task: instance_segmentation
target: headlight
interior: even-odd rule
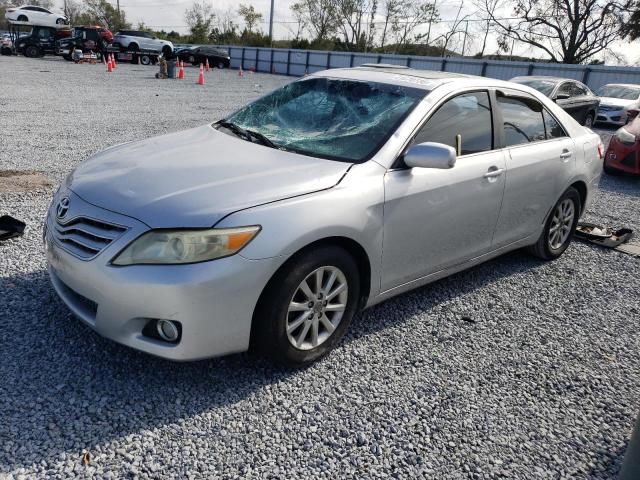
[[[201,262],[229,256],[238,252],[252,240],[260,230],[259,225],[246,227],[223,229],[191,230],[152,230],[140,236],[119,253],[112,262],[115,265],[154,264],[181,264]]]
[[[623,143],[628,144],[634,144],[636,141],[636,136],[634,135],[624,128],[620,128],[616,133],[615,135],[618,140]]]

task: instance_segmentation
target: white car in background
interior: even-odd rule
[[[598,122],[602,122],[621,126],[626,124],[628,120],[628,110],[632,108],[640,108],[640,85],[632,84],[608,84],[599,88],[596,93],[601,99],[596,120]]]
[[[55,12],[39,6],[26,5],[18,7],[11,7],[6,9],[5,18],[12,23],[18,22],[28,24],[42,26],[51,26],[60,28],[64,26],[68,25],[68,19],[60,12]]]
[[[166,56],[172,52],[174,48],[172,42],[160,39],[151,33],[143,31],[127,30],[120,30],[114,36],[112,44],[126,50],[134,51],[145,50],[149,50],[159,52]]]

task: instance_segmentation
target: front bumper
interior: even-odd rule
[[[605,154],[604,164],[607,168],[632,174],[640,174],[640,144],[637,142],[631,145],[622,143],[613,136],[610,141],[609,146]]]
[[[596,121],[597,122],[605,123],[615,125],[622,126],[627,123],[627,112],[623,110],[601,111],[599,110],[597,114]]]
[[[55,198],[48,216],[45,237],[48,270],[52,284],[56,292],[73,313],[102,336],[144,352],[169,359],[181,361],[199,359],[248,350],[252,317],[257,302],[263,288],[282,262],[280,258],[253,261],[237,255],[209,262],[187,265],[140,265],[121,267],[109,265],[113,256],[148,227],[137,220],[98,208],[85,202],[74,194],[66,192],[71,201],[70,217],[80,215],[129,226],[129,230],[91,260],[84,260],[70,253],[51,233],[57,224],[52,210],[58,204]],[[182,336],[176,345],[141,334],[146,324],[155,319],[175,320],[182,324]]]

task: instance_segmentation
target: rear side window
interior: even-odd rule
[[[492,118],[489,98],[487,92],[475,92],[457,96],[447,101],[433,114],[415,137],[414,143],[435,142],[445,144],[456,148],[456,136],[461,135],[461,155],[490,151],[493,147],[493,139]]]
[[[573,96],[584,96],[588,94],[587,89],[582,85],[578,83],[573,83]]]
[[[545,109],[543,112],[543,117],[546,129],[546,138],[549,139],[566,137],[567,135],[563,128],[557,120]]]
[[[529,143],[546,139],[546,134],[541,105],[532,100],[525,100],[517,98],[499,96],[498,100],[502,113],[505,142],[505,146],[510,146]]]

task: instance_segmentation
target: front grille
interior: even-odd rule
[[[109,245],[127,230],[127,228],[119,225],[108,223],[85,217],[77,217],[66,223],[57,222],[53,234],[58,244],[68,252],[84,260],[90,260],[96,256]]]

